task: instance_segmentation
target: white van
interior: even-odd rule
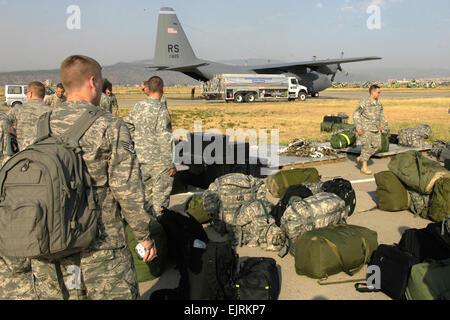
[[[17,104],[23,104],[27,102],[26,89],[27,91],[27,85],[5,85],[5,102],[7,106],[13,107]],[[51,87],[46,87],[46,96],[56,93],[55,92]]]

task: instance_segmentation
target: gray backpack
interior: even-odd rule
[[[52,260],[61,258],[88,248],[97,235],[98,212],[91,186],[91,181],[84,164],[82,157],[82,151],[79,145],[79,140],[89,128],[105,111],[93,107],[87,111],[61,136],[52,135],[50,129],[50,112],[42,115],[37,124],[37,141],[12,157],[0,170],[0,252],[1,256],[16,257],[43,258]]]

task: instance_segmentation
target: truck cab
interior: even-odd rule
[[[289,100],[294,100],[297,98],[302,101],[305,101],[308,94],[308,89],[304,86],[299,84],[298,79],[295,77],[289,77],[289,96],[290,96]]]
[[[18,104],[23,104],[27,102],[27,98],[26,94],[27,90],[27,85],[5,85],[5,104],[8,106],[13,107]],[[45,96],[44,98],[55,93],[55,92],[51,87],[45,86],[46,91]]]

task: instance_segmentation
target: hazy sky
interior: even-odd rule
[[[310,0],[229,0],[225,1],[207,0],[136,0],[132,1],[90,0],[0,0],[0,71],[52,69],[57,68],[65,57],[77,53],[89,55],[105,65],[153,58],[159,8],[167,6],[174,8],[197,56],[204,59],[219,60],[257,58],[291,61],[310,60],[314,54],[320,59],[339,57],[342,50],[346,57],[371,56],[381,56],[384,60],[364,63],[382,67],[417,68],[450,68],[450,2],[446,0]],[[69,5],[78,5],[81,11],[80,29],[71,30],[67,29],[67,21],[72,16],[66,12]],[[380,8],[381,30],[369,30],[367,20],[372,16],[365,11],[374,4]]]

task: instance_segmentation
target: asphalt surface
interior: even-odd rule
[[[381,99],[409,99],[422,98],[445,97],[450,97],[450,90],[446,91],[439,90],[433,91],[431,89],[427,91],[413,91],[409,92],[405,91],[394,92],[390,91],[381,92]],[[319,98],[314,98],[308,97],[309,100],[322,99],[344,99],[346,100],[363,99],[369,94],[365,91],[328,91],[326,90],[321,92]],[[171,97],[167,99],[169,106],[184,105],[194,105],[223,102],[225,101],[208,101],[197,98],[193,100],[184,98]],[[124,99],[118,98],[118,102],[119,106],[133,106],[138,102],[144,99],[144,95],[137,95],[135,99],[134,97]]]
[[[377,232],[379,244],[389,244],[398,243],[403,232],[410,228],[425,228],[430,222],[419,217],[415,218],[410,211],[392,212],[387,212],[377,209],[377,202],[376,185],[373,177],[361,174],[356,164],[355,157],[351,156],[346,161],[337,163],[320,165],[316,166],[322,178],[322,182],[337,177],[342,177],[351,181],[356,193],[357,202],[355,212],[348,220],[348,224],[366,227]],[[355,290],[354,283],[348,283],[324,286],[319,285],[315,279],[297,275],[295,271],[295,260],[290,254],[283,258],[278,257],[277,253],[265,251],[259,248],[241,247],[236,249],[240,257],[271,257],[277,261],[281,277],[281,287],[280,300],[391,300],[388,296],[381,292],[375,293],[360,293]],[[140,291],[143,299],[149,299],[151,293],[161,288],[176,288],[179,279],[178,272],[171,268],[159,278],[148,282],[140,283]],[[387,170],[390,159],[374,159],[369,162],[369,167],[374,173]],[[171,196],[171,207],[175,210],[182,210],[189,196],[185,194]],[[342,273],[330,277],[329,281],[335,281],[366,278],[364,269],[352,277]],[[221,237],[213,231],[211,226],[207,226],[206,229],[211,239],[218,241]],[[278,199],[271,199],[275,202]]]

